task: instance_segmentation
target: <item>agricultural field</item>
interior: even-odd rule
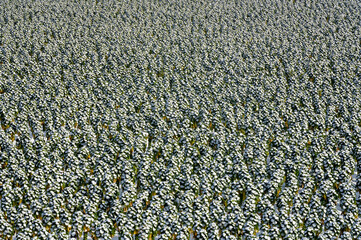
[[[241,0],[167,0],[78,0],[0,0],[0,239],[61,239],[183,240],[194,239],[242,240],[315,239],[361,239],[361,1],[355,0]]]

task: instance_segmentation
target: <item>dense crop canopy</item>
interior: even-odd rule
[[[361,239],[361,66],[361,1],[352,0],[220,1],[162,0],[136,1],[100,0],[60,1],[0,0],[0,239],[112,239],[244,239]]]

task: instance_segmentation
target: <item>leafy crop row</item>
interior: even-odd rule
[[[361,8],[360,1],[351,0],[343,1],[219,1],[114,1],[78,1],[2,0],[0,7],[0,239],[111,239],[115,236],[126,239],[361,239],[361,188]]]

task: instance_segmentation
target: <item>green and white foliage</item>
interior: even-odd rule
[[[0,0],[0,239],[140,239],[361,239],[361,221],[361,3],[356,0],[310,0],[240,1],[236,0],[174,1],[155,0],[143,1],[93,0],[65,1],[35,0]]]

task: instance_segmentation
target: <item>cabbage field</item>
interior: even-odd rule
[[[361,1],[357,0],[142,0],[0,0],[0,239],[68,239],[180,240],[193,239],[246,240],[311,239],[361,239]]]

